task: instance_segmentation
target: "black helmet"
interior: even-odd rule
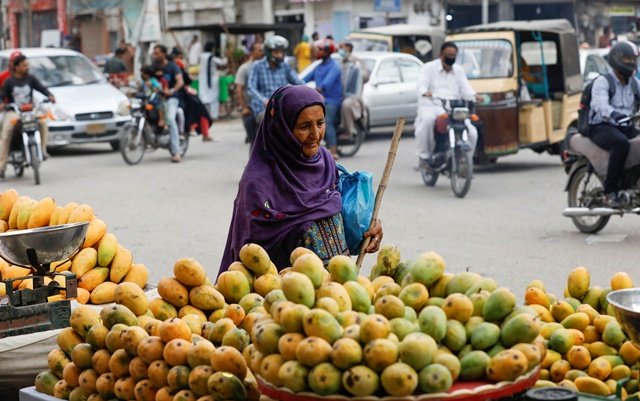
[[[277,58],[273,56],[272,51],[275,50],[279,50],[286,51],[289,45],[288,41],[283,36],[276,35],[267,39],[264,45],[266,55],[268,60],[275,63],[280,63],[285,60],[282,58]]]
[[[618,42],[609,50],[608,61],[613,70],[625,77],[628,78],[632,76],[637,67],[637,59],[640,54],[636,45],[631,42]],[[625,58],[633,58],[634,62],[624,61]]]

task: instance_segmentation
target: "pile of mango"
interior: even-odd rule
[[[311,392],[324,396],[339,394],[350,396],[407,396],[413,394],[447,392],[456,380],[471,381],[489,380],[495,382],[515,380],[536,368],[544,358],[546,353],[538,319],[516,307],[516,297],[507,288],[499,288],[495,281],[470,272],[446,274],[444,259],[431,251],[410,262],[400,263],[399,249],[388,245],[379,252],[373,280],[360,275],[352,259],[345,256],[334,256],[326,269],[318,256],[303,247],[293,250],[290,259],[291,265],[276,275],[267,253],[256,244],[247,244],[240,252],[240,260],[219,276],[216,287],[226,298],[249,310],[241,325],[250,335],[250,343],[243,351],[249,367],[260,378],[274,386],[286,388],[294,392]],[[208,320],[215,320],[219,314],[214,312]]]
[[[99,401],[113,399],[147,401],[188,401],[259,400],[257,384],[239,347],[244,342],[235,340],[234,345],[221,345],[222,340],[214,343],[206,338],[217,338],[221,333],[212,333],[213,323],[203,323],[197,314],[185,314],[182,319],[174,316],[166,318],[166,310],[160,309],[154,311],[153,302],[136,284],[125,282],[117,285],[114,305],[105,306],[100,313],[88,306],[81,306],[72,311],[69,328],[63,330],[57,338],[58,347],[48,354],[48,370],[41,373],[35,379],[36,389],[40,392],[71,401]],[[188,282],[191,289],[209,285],[202,265],[191,259],[180,259],[174,267],[174,274]],[[232,336],[222,335],[226,341]]]
[[[534,280],[527,288],[525,294],[525,302],[531,309],[530,313],[537,315],[542,322],[541,332],[546,342],[548,349],[546,357],[542,362],[541,379],[536,386],[560,386],[573,388],[578,391],[603,396],[615,394],[617,381],[630,378],[623,389],[623,397],[638,392],[638,381],[637,370],[640,359],[640,350],[630,342],[614,316],[614,311],[607,301],[606,296],[610,291],[634,287],[629,274],[622,272],[616,273],[611,279],[609,289],[591,285],[590,274],[586,268],[578,267],[569,273],[563,299],[546,292],[544,284],[538,280]]]
[[[64,274],[73,273],[78,280],[78,294],[76,299],[80,303],[104,304],[113,302],[116,286],[121,282],[132,282],[143,288],[147,285],[148,269],[142,264],[136,264],[130,251],[118,243],[116,236],[107,231],[107,224],[95,215],[93,209],[90,205],[71,202],[64,206],[58,206],[52,198],[46,197],[39,201],[34,200],[27,196],[21,196],[12,188],[0,194],[0,233],[16,230],[36,228],[70,223],[89,222],[88,232],[81,249],[71,260],[56,262],[51,265],[51,270]],[[28,276],[31,270],[10,264],[0,258],[0,273],[3,280]],[[14,281],[14,289],[32,288],[32,279]],[[61,286],[65,287],[65,276],[57,276],[53,279]],[[49,298],[49,302],[66,298],[64,293]],[[5,294],[5,284],[0,282],[0,296]],[[45,285],[52,281],[49,277],[45,277]]]

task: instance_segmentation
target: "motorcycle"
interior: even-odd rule
[[[473,117],[471,110],[473,106],[472,102],[461,100],[449,100],[434,98],[434,101],[440,101],[447,114],[438,117],[443,125],[447,127],[440,132],[435,132],[436,145],[432,161],[422,161],[418,167],[425,185],[431,187],[435,186],[440,174],[451,178],[451,187],[456,197],[463,198],[469,192],[473,173],[473,161],[470,155],[471,146],[469,142],[467,124]]]
[[[363,109],[360,118],[354,121],[354,132],[347,132],[344,127],[340,126],[337,131],[337,152],[340,157],[351,157],[356,154],[364,141],[368,133],[365,123],[365,110]]]
[[[565,190],[568,194],[568,207],[564,209],[563,216],[571,218],[574,224],[581,232],[591,234],[596,233],[605,228],[611,216],[618,215],[633,214],[640,215],[640,136],[630,140],[630,149],[628,154],[622,179],[622,190],[618,193],[621,203],[620,208],[612,208],[607,205],[603,185],[606,175],[609,157],[609,152],[599,147],[587,137],[574,130],[567,135],[566,142],[566,150],[563,154],[563,161],[568,178]],[[618,121],[620,125],[629,125],[640,119],[640,115],[635,115]]]
[[[29,103],[19,106],[13,102],[4,108],[8,111],[14,111],[18,116],[14,123],[15,125],[10,146],[8,164],[12,165],[15,171],[17,177],[22,177],[26,168],[31,168],[34,174],[35,184],[39,185],[41,181],[40,174],[40,166],[44,159],[41,143],[41,135],[38,124],[39,120],[46,117],[45,107],[44,104],[50,102],[46,99],[40,103],[40,107],[34,108],[34,105]]]
[[[130,124],[126,128],[120,140],[120,151],[126,163],[130,165],[134,165],[140,163],[147,151],[153,151],[159,148],[170,149],[170,133],[168,125],[165,121],[164,126],[158,126],[160,115],[159,111],[153,102],[158,95],[154,93],[150,97],[144,96],[137,96],[131,99],[131,111],[132,119]],[[184,131],[185,121],[184,111],[180,106],[176,118],[179,131],[179,153],[182,158],[187,151],[189,140],[189,135]]]

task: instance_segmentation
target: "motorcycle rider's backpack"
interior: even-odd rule
[[[589,136],[589,132],[590,128],[589,123],[591,115],[591,110],[592,90],[594,82],[601,76],[603,76],[607,79],[609,87],[609,100],[615,95],[616,89],[615,76],[611,73],[608,73],[600,75],[591,81],[583,90],[579,105],[577,127],[579,132],[584,136]],[[634,110],[637,110],[638,106],[640,103],[640,90],[637,79],[632,75],[630,83],[632,91],[634,95]]]

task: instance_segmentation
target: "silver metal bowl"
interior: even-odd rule
[[[57,261],[62,261],[68,259],[76,253],[83,243],[88,229],[89,222],[76,223],[31,229],[14,231],[0,234],[0,257],[15,265],[26,267],[30,267],[31,263],[28,257],[28,250],[33,249],[37,258],[38,263],[43,265]]]
[[[621,325],[628,337],[636,346],[640,347],[640,288],[632,288],[613,291],[606,296],[609,304],[613,306],[617,320]]]

